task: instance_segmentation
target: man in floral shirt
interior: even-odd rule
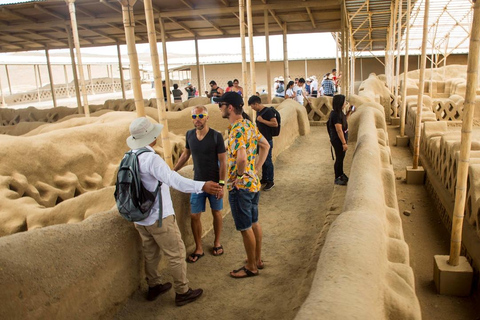
[[[229,92],[214,100],[218,103],[223,118],[227,118],[231,124],[228,141],[227,161],[228,175],[227,188],[229,192],[229,201],[236,228],[242,235],[247,257],[246,265],[229,273],[233,278],[244,278],[258,275],[258,269],[262,269],[264,265],[261,256],[262,228],[258,222],[258,211],[259,193],[261,186],[255,167],[262,167],[270,147],[267,140],[260,134],[256,126],[250,121],[242,117],[243,107],[243,98],[235,92]]]

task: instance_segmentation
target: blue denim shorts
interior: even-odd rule
[[[191,209],[191,213],[196,214],[203,212],[205,212],[206,206],[206,200],[208,197],[210,204],[210,206],[212,210],[222,210],[223,208],[223,199],[216,199],[216,196],[204,192],[199,194],[193,193],[192,192],[190,199]]]
[[[252,224],[258,222],[258,214],[259,192],[250,192],[246,190],[239,189],[235,189],[229,192],[229,201],[232,213],[236,228],[239,231],[244,231],[252,227]]]

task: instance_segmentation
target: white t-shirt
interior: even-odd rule
[[[287,97],[287,96],[291,98],[292,96],[293,98],[294,92],[292,88],[288,88],[290,89],[287,89],[285,96],[286,99]]]
[[[311,89],[312,93],[314,91],[318,91],[318,84],[317,80],[313,80],[311,84]]]
[[[302,105],[303,105],[304,99],[304,97],[302,93],[304,89],[304,87],[302,86],[294,86],[293,90],[296,92],[296,97],[294,99],[299,103]]]

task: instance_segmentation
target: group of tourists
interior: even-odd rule
[[[195,263],[205,255],[201,237],[202,233],[201,214],[206,208],[207,198],[213,215],[213,222],[215,237],[211,254],[217,257],[223,255],[224,248],[220,240],[222,225],[222,216],[224,189],[226,185],[231,210],[236,229],[241,232],[247,259],[244,265],[230,272],[232,278],[243,278],[257,276],[265,266],[261,258],[262,232],[258,216],[259,191],[264,183],[264,191],[273,188],[272,135],[270,129],[279,125],[272,110],[262,105],[260,97],[252,95],[247,102],[257,113],[255,123],[242,116],[244,103],[241,94],[233,90],[220,94],[221,90],[212,80],[210,94],[220,110],[222,116],[231,123],[226,147],[221,133],[208,126],[208,109],[204,106],[195,106],[191,112],[191,118],[194,128],[186,132],[186,147],[172,171],[160,156],[154,152],[153,148],[163,128],[162,124],[154,124],[145,117],[136,118],[130,125],[130,135],[126,141],[133,153],[138,153],[138,166],[143,186],[150,192],[158,192],[157,200],[145,219],[133,222],[140,235],[145,259],[145,271],[148,287],[147,300],[152,301],[172,288],[172,283],[163,283],[158,267],[161,257],[160,251],[168,261],[169,270],[174,280],[173,286],[176,293],[175,302],[178,307],[194,301],[202,295],[203,289],[192,289],[188,283],[186,262]],[[191,226],[196,249],[186,257],[186,250],[176,220],[169,187],[190,194],[191,214]],[[187,162],[191,155],[193,159],[194,169],[194,180],[186,178],[177,173]],[[263,167],[262,177],[257,177],[257,167]]]
[[[293,80],[288,81],[286,85],[283,77],[281,76],[274,78],[274,90],[275,96],[287,99],[292,99],[303,105],[304,98],[308,100],[311,97],[316,98],[320,96],[332,96],[339,91],[340,81],[340,77],[337,77],[336,73],[336,69],[333,69],[331,73],[325,74],[320,84],[320,86],[315,75],[307,78],[296,78]]]

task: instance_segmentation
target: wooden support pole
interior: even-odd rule
[[[73,76],[74,80],[74,85],[75,89],[76,97],[78,111],[79,115],[84,113],[84,109],[82,108],[82,104],[78,80],[77,71],[74,53],[73,43],[71,31],[69,27],[70,26],[66,26],[66,32],[68,37],[68,41],[70,54],[72,69]]]
[[[65,84],[67,97],[70,98],[69,85],[67,69],[66,65],[63,65],[64,70]]]
[[[94,86],[91,72],[91,65],[87,65],[87,72],[90,84],[91,89],[90,90],[92,95],[95,94]],[[107,75],[108,73],[108,65],[107,67]],[[108,78],[108,75],[107,76]],[[88,93],[88,90],[87,91]]]
[[[77,26],[76,16],[75,9],[75,0],[66,0],[68,4],[71,22],[72,28],[72,33],[75,47],[76,51],[76,55],[78,68],[78,72],[80,77],[80,85],[82,93],[85,116],[88,117],[90,116],[88,101],[88,97],[85,82],[82,59],[81,57],[80,44]]]
[[[336,49],[335,50],[335,64],[337,72],[338,75],[340,69],[339,58],[339,45],[338,32],[335,32],[335,45]]]
[[[125,89],[125,84],[123,71],[123,67],[121,57],[121,53],[120,46],[117,42],[116,48],[117,46],[117,52],[119,69],[120,79],[122,95],[122,97],[125,101],[126,98]]]
[[[8,85],[9,89],[10,96],[11,94],[12,96],[12,91],[10,78],[9,75],[8,67],[9,66],[5,65],[5,69],[7,80]]]
[[[423,38],[422,42],[420,74],[419,81],[419,89],[417,107],[416,118],[415,131],[414,150],[413,165],[413,169],[418,169],[420,146],[420,134],[422,115],[423,100],[424,88],[424,84],[426,61],[426,52],[428,33],[429,4],[430,0],[425,0],[425,11],[423,29]]]
[[[164,24],[162,18],[159,18],[159,22],[161,31],[161,37],[163,53],[164,69],[165,77],[165,81],[167,100],[167,105],[166,109],[171,111],[171,104],[170,83],[170,79],[168,63],[168,58],[166,42],[166,38]]]
[[[123,21],[128,51],[128,55],[130,63],[130,67],[131,79],[137,115],[139,117],[144,117],[145,113],[143,96],[141,88],[141,80],[139,68],[138,57],[135,44],[135,35],[134,31],[135,23],[133,9],[133,7],[137,0],[121,0]]]
[[[37,92],[37,97],[39,102],[41,101],[40,98],[40,90],[38,78],[37,71],[37,65],[33,65],[34,70],[35,80]]]
[[[172,151],[170,142],[166,108],[163,92],[162,81],[159,58],[157,47],[157,41],[152,3],[152,0],[144,0],[145,12],[150,50],[150,54],[154,77],[154,82],[158,115],[159,121],[164,127],[161,133],[162,145],[164,153],[164,159],[171,169],[173,168]]]
[[[241,42],[242,64],[242,79],[244,87],[245,92],[243,94],[244,105],[246,105],[248,101],[248,95],[247,74],[246,51],[245,28],[245,0],[239,0],[239,18],[240,38]]]
[[[474,11],[470,39],[467,72],[467,84],[465,96],[464,109],[461,133],[461,138],[460,155],[458,163],[454,210],[453,214],[452,229],[450,252],[449,265],[458,266],[461,248],[462,232],[466,198],[467,184],[472,134],[471,134],[473,125],[475,104],[478,81],[479,56],[480,50],[480,1],[474,1],[474,2]]]
[[[198,45],[198,41],[196,37],[195,38],[195,46],[196,62],[197,80],[197,91],[199,94],[200,97],[201,95],[201,84],[200,71],[199,52]]]
[[[2,97],[1,104],[2,102],[2,107],[7,107],[7,105],[5,101],[5,97],[4,95],[3,88],[1,80],[1,76],[0,78],[0,96]]]
[[[47,68],[49,77],[51,92],[52,96],[52,100],[54,108],[57,107],[56,96],[55,88],[53,79],[53,75],[52,71],[48,49],[45,49],[46,58],[47,62]]]
[[[269,36],[269,25],[268,14],[268,10],[264,10],[264,18],[265,32],[266,54],[266,61],[267,83],[267,91],[268,99],[267,101],[270,105],[272,102],[272,89],[271,68],[270,57]]]
[[[253,0],[246,0],[247,2],[247,21],[249,40],[250,62],[250,74],[251,84],[250,82],[251,88],[251,95],[255,95],[257,90],[256,89],[256,84],[255,61],[254,53],[253,32],[253,27],[252,8],[251,1]],[[244,101],[248,101],[247,99],[248,97],[246,93],[244,93]],[[247,105],[246,102],[245,105]]]
[[[110,72],[111,78],[112,88],[112,92],[116,92],[115,87],[115,82],[113,72],[113,65],[110,65]]]
[[[341,70],[342,74],[340,84],[341,82],[341,94],[345,95],[346,94],[345,87],[346,89],[346,85],[345,83],[347,70],[346,69],[346,37],[345,10],[344,6],[342,4],[341,9],[341,62]],[[319,85],[321,85],[321,79],[319,79],[320,81]]]
[[[38,75],[39,83],[40,88],[43,88],[43,82],[41,77],[41,73],[40,66],[41,65],[37,64],[37,71]]]
[[[408,70],[409,48],[409,37],[410,25],[411,3],[412,0],[407,0],[407,12],[406,31],[405,44],[404,67],[403,82],[402,93],[402,101],[400,113],[400,136],[404,138],[405,132],[406,107],[407,84],[408,76],[407,77]]]
[[[287,25],[285,21],[283,24],[283,39],[284,59],[284,72],[285,88],[286,86],[286,85],[289,81],[290,80],[289,69],[288,52],[287,43]]]
[[[402,0],[399,0],[398,18],[397,37],[397,49],[396,68],[394,97],[394,101],[393,103],[394,107],[394,111],[393,115],[396,119],[398,116],[398,106],[399,86],[400,64],[400,54],[401,46],[402,16],[402,7],[403,3]]]

